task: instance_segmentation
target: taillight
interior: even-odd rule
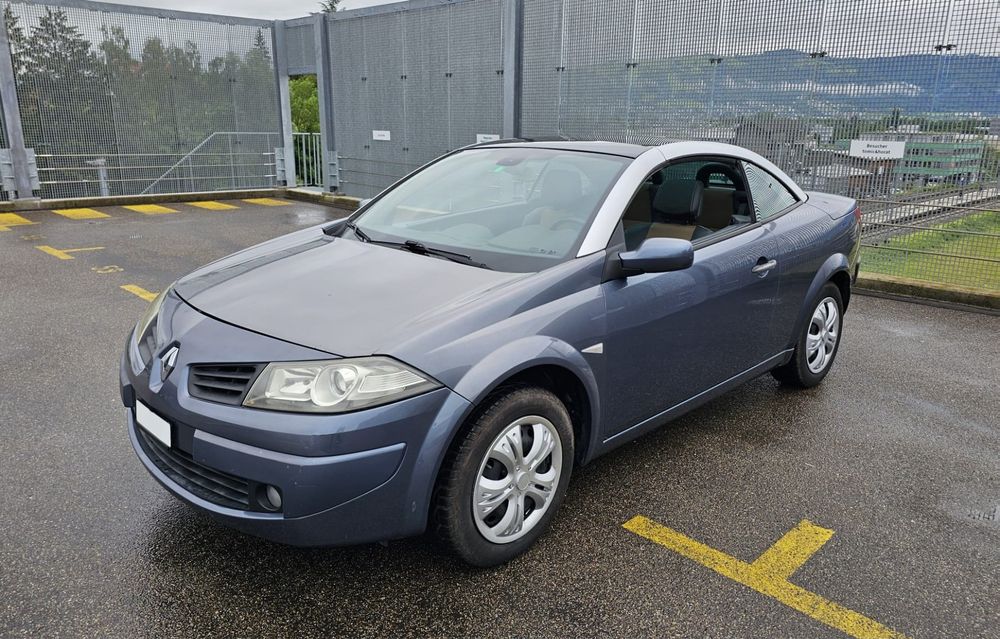
[[[862,217],[862,213],[859,205],[856,205],[853,212],[855,217],[856,221],[860,224]]]

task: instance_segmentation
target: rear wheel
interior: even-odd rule
[[[812,387],[820,383],[829,371],[835,358],[840,342],[843,313],[843,303],[839,288],[831,282],[824,285],[815,300],[812,312],[797,342],[795,350],[790,361],[772,371],[772,375],[784,384],[804,388]]]
[[[497,396],[474,418],[471,426],[445,459],[435,498],[435,521],[438,534],[462,559],[476,566],[491,566],[506,562],[527,550],[545,530],[562,501],[571,473],[574,449],[572,425],[566,407],[551,393],[541,388],[520,388]]]

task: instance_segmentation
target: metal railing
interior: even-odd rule
[[[281,143],[277,133],[245,132],[215,132],[187,152],[99,154],[75,153],[55,154],[43,153],[36,155],[42,197],[49,198],[206,191],[268,187],[276,185],[275,146]]]
[[[863,214],[862,254],[862,271],[978,289],[1000,291],[1000,189],[984,189],[965,204],[953,205],[941,198],[921,203],[861,202]],[[869,205],[880,207],[868,215]]]
[[[318,133],[301,133],[295,132],[293,136],[293,148],[298,186],[312,187],[323,186],[323,168],[322,135]]]

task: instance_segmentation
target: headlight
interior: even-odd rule
[[[270,363],[256,380],[243,402],[244,406],[274,410],[320,413],[341,413],[381,405],[419,394],[438,387],[438,383],[394,360],[384,357],[321,361]]]
[[[150,304],[145,313],[136,326],[135,337],[137,341],[141,341],[142,337],[146,332],[157,317],[167,295],[171,287],[167,287],[164,291],[159,294]]]
[[[133,336],[138,357],[133,354],[133,367],[136,371],[140,370],[149,363],[158,345],[157,332],[157,318],[166,297],[171,287],[168,287],[152,301],[144,314],[137,324],[134,331]]]

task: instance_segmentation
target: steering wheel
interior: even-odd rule
[[[562,218],[550,226],[550,230],[560,230],[561,227],[568,226],[572,229],[582,229],[584,226],[584,222],[575,218]]]

